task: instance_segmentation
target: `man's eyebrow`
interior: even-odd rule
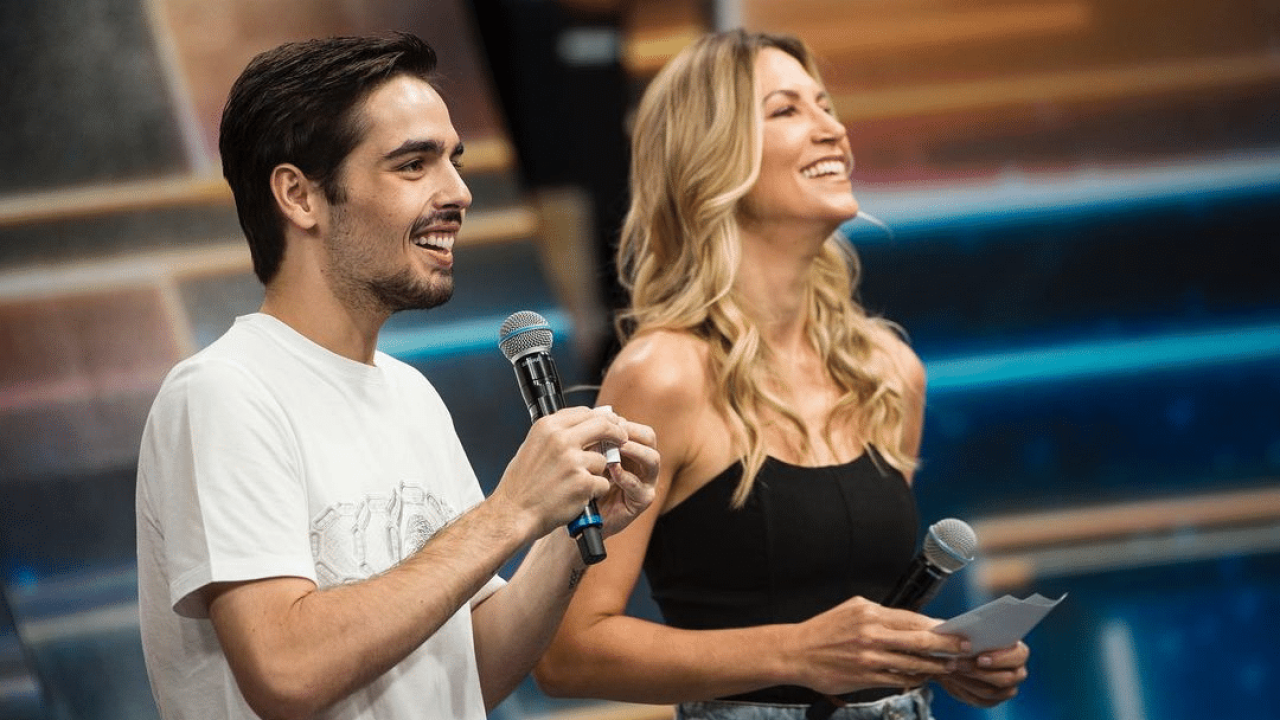
[[[445,144],[438,140],[408,140],[384,155],[385,160],[393,160],[405,155],[416,154],[439,155],[445,152]],[[450,156],[455,158],[461,155],[463,151],[463,145],[460,141],[451,151]]]

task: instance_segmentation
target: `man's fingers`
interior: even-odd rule
[[[655,448],[657,443],[656,438],[656,433],[650,426],[623,419],[629,439],[651,448]]]
[[[660,456],[658,452],[653,446],[633,441],[629,441],[620,445],[620,450],[625,460],[629,460],[637,476],[646,483],[651,483],[656,479],[660,465]]]
[[[628,441],[627,423],[608,408],[589,408],[581,406],[573,406],[564,408],[535,422],[531,434],[539,434],[545,437],[558,437],[566,445],[573,448],[588,449],[598,453],[602,452],[600,443],[611,443],[619,447]]]

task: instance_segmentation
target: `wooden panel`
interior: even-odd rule
[[[979,557],[972,572],[985,592],[996,593],[1029,587],[1040,577],[1080,574],[1198,560],[1229,555],[1280,551],[1280,485],[1261,488],[1065,509],[990,518],[972,523],[980,544]]]
[[[652,76],[674,55],[710,28],[699,3],[694,0],[654,0],[646,2],[627,3],[624,23],[623,64],[627,71],[635,77],[646,79]]]
[[[406,3],[383,0],[232,0],[214,3],[197,0],[155,0],[180,77],[178,85],[186,90],[197,127],[211,158],[216,157],[217,127],[223,105],[231,84],[255,54],[285,42],[317,37],[374,33],[394,29],[416,32],[438,51],[442,91],[450,106],[452,119],[468,143],[468,163],[472,141],[507,141],[500,112],[462,0],[434,0],[422,3]]]
[[[842,119],[850,128],[861,181],[888,182],[997,174],[1011,167],[1035,169],[1094,162],[1141,164],[1190,155],[1217,155],[1277,146],[1280,142],[1280,124],[1266,121],[1280,109],[1280,62],[1272,51],[1280,35],[1273,14],[1256,3],[1232,0],[1213,5],[1213,21],[1203,0],[869,0],[853,3],[824,0],[797,0],[785,3],[743,0],[742,16],[748,28],[796,34],[813,47]]]
[[[1201,496],[1149,500],[1085,508],[1075,508],[982,520],[973,524],[980,539],[983,552],[1010,552],[1031,547],[1090,541],[1138,534],[1235,525],[1246,525],[1280,519],[1280,486],[1229,493],[1218,493]]]
[[[170,367],[186,352],[164,291],[158,287],[136,287],[82,292],[61,296],[0,303],[0,427],[0,474],[9,479],[102,469],[131,462],[136,455],[143,422],[155,390]]]
[[[180,206],[215,206],[234,207],[234,200],[230,189],[220,175],[207,174],[169,176],[145,180],[118,182],[12,195],[0,198],[0,227],[37,223],[73,217],[89,218],[97,215],[157,210]],[[506,139],[497,135],[466,143],[466,166],[464,177],[509,171],[513,162],[513,151]]]

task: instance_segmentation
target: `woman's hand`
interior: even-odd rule
[[[860,597],[855,597],[828,611],[795,626],[794,643],[787,651],[791,653],[798,673],[795,683],[825,694],[836,695],[867,688],[917,686],[932,678],[945,677],[960,666],[954,657],[938,657],[939,654],[961,655],[967,652],[967,641],[957,636],[934,633],[932,629],[941,621],[910,611],[885,607]]]
[[[1013,646],[981,654],[973,658],[963,658],[953,674],[935,677],[936,681],[951,695],[962,702],[979,707],[992,707],[1017,695],[1019,686],[1027,677],[1027,661],[1029,657],[1029,649],[1023,642]]]

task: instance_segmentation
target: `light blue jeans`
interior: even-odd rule
[[[721,701],[697,701],[678,704],[673,720],[804,720],[808,705],[765,704]],[[830,720],[934,720],[930,711],[931,691],[927,688],[918,688],[903,694],[890,696],[874,702],[847,705],[838,709],[830,716]]]

